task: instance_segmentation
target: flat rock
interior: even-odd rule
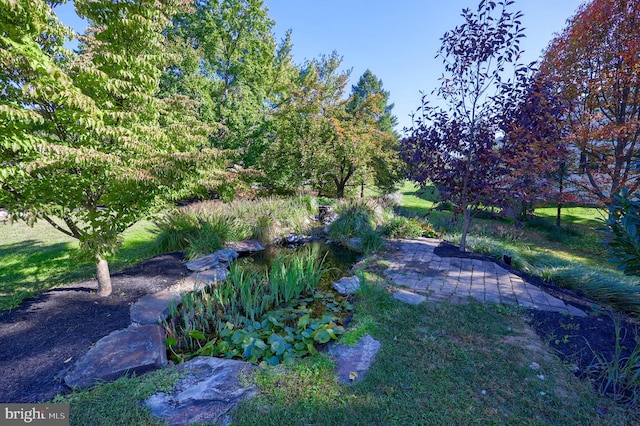
[[[179,304],[181,297],[178,292],[164,290],[153,294],[148,294],[142,297],[130,307],[130,315],[132,322],[147,325],[154,325],[158,323],[158,320],[164,320],[168,315],[171,304]]]
[[[567,303],[566,306],[568,313],[570,316],[581,317],[588,317],[588,315],[582,310],[571,305]]]
[[[209,357],[198,357],[176,367],[182,377],[169,394],[161,392],[151,396],[145,403],[154,416],[164,419],[169,425],[187,425],[193,423],[227,423],[226,413],[241,401],[257,394],[257,389],[255,385],[248,385],[244,386],[239,382],[242,374],[250,373],[255,367],[247,362]]]
[[[398,290],[393,293],[394,298],[403,302],[413,305],[417,305],[427,300],[426,297],[415,293],[404,290]]]
[[[220,266],[209,270],[201,272],[194,272],[171,289],[180,292],[190,292],[202,289],[218,282],[224,281],[229,274],[229,270],[225,267]]]
[[[334,345],[330,346],[329,351],[336,361],[336,365],[338,381],[342,383],[352,383],[362,380],[363,376],[369,369],[374,360],[377,353],[381,347],[381,343],[376,340],[369,335],[364,335],[355,346],[339,345]]]
[[[64,375],[63,379],[66,385],[72,388],[86,388],[92,386],[99,381],[112,381],[122,376],[135,373],[140,374],[163,367],[167,364],[164,329],[157,325],[143,325],[133,324],[127,328],[116,331],[99,340],[94,347],[75,363],[71,369]]]
[[[194,260],[186,263],[185,266],[191,271],[195,272],[199,272],[207,270],[213,268],[219,264],[219,260],[218,256],[214,253],[208,255]]]
[[[355,293],[360,287],[360,281],[359,277],[355,276],[345,277],[337,281],[332,284],[333,289],[339,293],[344,296]]]
[[[230,263],[238,257],[238,252],[229,248],[225,248],[219,250],[214,253],[218,258],[219,261],[225,263]]]
[[[232,242],[227,244],[227,248],[235,251],[239,253],[245,253],[261,251],[265,249],[263,245],[259,241],[255,240],[242,240],[244,241]]]

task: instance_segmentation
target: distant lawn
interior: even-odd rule
[[[605,228],[604,221],[606,218],[606,209],[591,207],[563,207],[561,211],[561,222],[565,224],[569,223],[573,224],[586,225],[596,228]],[[555,224],[557,212],[557,207],[539,207],[535,209],[535,216],[553,220]]]
[[[17,222],[13,224],[6,223],[0,225],[0,285],[0,298],[2,304],[15,305],[26,296],[44,291],[55,286],[92,278],[95,274],[95,266],[91,261],[79,261],[78,242],[58,231],[45,222],[38,222],[32,228],[23,222]],[[151,233],[152,222],[142,221],[127,230],[124,234],[124,244],[114,259],[110,259],[110,271],[114,272],[153,256],[152,248],[156,237]]]

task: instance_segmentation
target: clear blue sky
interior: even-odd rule
[[[343,68],[352,69],[351,84],[355,84],[367,68],[384,82],[385,89],[389,91],[395,107],[393,111],[399,121],[398,130],[410,125],[410,115],[420,104],[420,91],[427,93],[438,86],[438,80],[443,70],[440,60],[434,58],[440,46],[440,37],[447,31],[462,23],[460,12],[464,7],[476,8],[479,0],[330,0],[264,0],[271,18],[276,21],[275,35],[279,40],[288,28],[293,31],[294,59],[298,63],[335,51],[343,57]],[[527,37],[521,43],[526,53],[523,62],[527,63],[539,59],[542,51],[556,33],[563,29],[568,18],[572,16],[583,0],[516,0],[511,9],[524,11],[523,23]],[[55,8],[60,19],[80,32],[84,31],[84,23],[74,16],[72,3]]]

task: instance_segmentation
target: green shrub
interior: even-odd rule
[[[434,238],[438,236],[438,234],[430,223],[425,223],[415,218],[408,218],[400,216],[396,216],[384,224],[382,228],[382,233],[391,238],[409,238],[430,237]]]
[[[640,224],[640,195],[635,194],[633,200],[625,187],[622,192],[614,197],[609,207],[609,218],[607,222],[610,238],[609,244],[613,257],[612,262],[618,265],[619,269],[623,270],[626,274],[640,275],[640,236],[639,232]]]
[[[185,250],[189,245],[191,240],[197,236],[200,228],[200,223],[196,214],[177,211],[168,214],[162,217],[155,222],[157,229],[154,231],[157,235],[154,251],[158,254]]]

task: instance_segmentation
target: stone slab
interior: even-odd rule
[[[336,361],[336,366],[338,381],[342,383],[352,383],[362,380],[363,376],[369,369],[374,360],[377,353],[381,347],[381,343],[373,338],[369,335],[364,335],[355,346],[337,345],[330,345],[329,352]]]
[[[100,340],[64,374],[63,381],[68,387],[81,389],[90,387],[101,381],[112,381],[122,376],[135,373],[142,374],[163,367],[167,364],[164,329],[157,325],[143,325],[133,324],[127,328],[113,332]]]
[[[404,290],[398,290],[393,293],[394,298],[403,302],[413,305],[417,305],[427,300],[428,299],[424,296]]]
[[[186,263],[185,265],[190,271],[197,272],[205,271],[214,267],[219,264],[219,257],[213,253],[208,255],[194,260]]]
[[[360,281],[359,277],[355,276],[345,277],[340,279],[332,284],[332,288],[342,295],[345,296],[357,292],[360,287]]]
[[[165,319],[169,313],[169,309],[172,304],[180,303],[181,297],[178,292],[164,290],[153,294],[148,294],[142,297],[130,307],[130,315],[132,322],[145,325],[152,325],[157,324],[159,320]]]
[[[229,270],[225,267],[217,267],[206,271],[195,272],[187,277],[175,287],[173,289],[179,292],[188,292],[197,291],[214,284],[225,280],[229,273]]]
[[[588,315],[582,310],[571,305],[567,303],[566,306],[567,311],[570,316],[581,317],[588,317]]]
[[[255,240],[242,240],[244,241],[232,242],[227,244],[227,248],[235,251],[239,253],[247,253],[261,251],[265,249],[263,245],[259,241]]]
[[[217,255],[219,261],[225,263],[230,263],[234,261],[239,256],[237,251],[236,253],[236,251],[229,248],[224,248],[226,249],[220,249],[213,254]]]
[[[256,367],[246,362],[209,357],[198,357],[177,367],[178,371],[182,376],[169,394],[161,392],[151,396],[145,403],[154,416],[164,419],[169,425],[188,425],[194,423],[203,423],[226,424],[230,420],[226,417],[226,413],[242,400],[257,395],[257,389],[256,385],[242,385],[240,379],[242,374],[250,373]]]

